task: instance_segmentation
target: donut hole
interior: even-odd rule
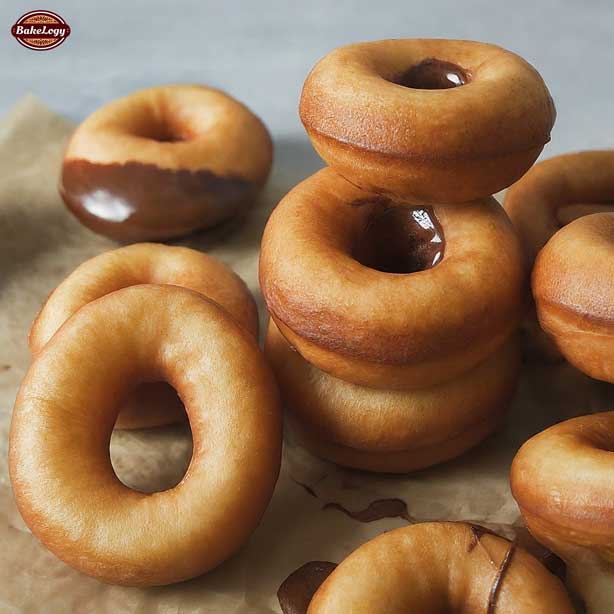
[[[162,143],[174,143],[187,141],[191,140],[194,136],[188,125],[177,117],[169,113],[152,113],[142,117],[142,121],[138,125],[133,127],[133,135],[142,138]]]
[[[366,225],[353,250],[353,257],[364,266],[383,272],[397,274],[408,274],[429,269],[437,265],[443,258],[445,246],[443,230],[432,209],[427,207],[412,208],[395,206],[395,207],[377,207],[367,218]]]
[[[393,81],[398,85],[414,89],[431,90],[448,89],[464,85],[469,82],[469,75],[464,69],[453,63],[433,58],[423,60],[423,61],[411,67]]]
[[[161,492],[171,489],[181,482],[186,473],[193,454],[192,432],[188,421],[185,420],[171,425],[128,430],[116,428],[112,432],[109,448],[112,467],[119,480],[126,486],[134,490],[145,493]]]

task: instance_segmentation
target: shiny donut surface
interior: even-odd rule
[[[576,219],[555,234],[537,256],[532,277],[532,288],[538,317],[541,327],[551,336],[558,348],[571,364],[593,378],[614,383],[614,212],[608,213],[596,213]]]
[[[184,235],[195,230],[213,226],[239,213],[250,205],[268,177],[272,161],[272,143],[265,126],[247,107],[221,91],[197,85],[172,85],[141,90],[105,105],[83,121],[71,137],[64,159],[59,190],[68,208],[81,222],[94,231],[120,241],[160,240]]]
[[[300,116],[316,150],[326,162],[354,184],[368,190],[419,202],[464,202],[489,196],[512,183],[526,172],[549,140],[556,113],[549,92],[537,71],[519,56],[494,45],[469,41],[437,39],[397,39],[355,44],[336,49],[318,62],[304,84],[300,105]]]
[[[583,533],[597,538],[602,533],[604,549],[610,552],[614,563],[614,550],[611,539],[614,516],[614,484],[612,480],[614,439],[614,411],[570,419],[555,425],[536,435],[523,445],[514,460],[511,473],[512,492],[531,527],[531,519],[539,519],[562,532],[568,531],[571,539],[576,539],[581,543]]]
[[[479,527],[464,523],[437,522],[418,524],[384,533],[360,547],[339,564],[314,595],[307,614],[393,614],[449,612],[497,614],[574,614],[573,609],[562,583],[524,549]]]
[[[36,537],[64,562],[87,574],[107,582],[132,586],[152,586],[181,581],[208,571],[237,551],[257,526],[271,496],[280,467],[281,421],[277,388],[273,376],[252,336],[221,307],[189,289],[149,284],[123,289],[85,305],[57,332],[32,363],[17,396],[10,430],[9,463],[11,482],[20,513]],[[109,455],[109,441],[122,398],[139,382],[162,380],[171,384],[184,402],[193,434],[193,456],[183,480],[171,490],[149,494],[133,491],[122,484],[114,472]]]
[[[565,225],[582,216],[599,212],[614,212],[614,150],[579,152],[557,156],[538,163],[507,191],[504,206],[520,237],[528,264],[532,266],[537,254],[554,234]]]
[[[389,206],[387,200],[361,191],[326,168],[298,185],[285,197],[272,214],[264,233],[260,258],[260,284],[269,312],[286,338],[308,361],[342,379],[364,385],[395,388],[422,387],[445,380],[474,366],[499,347],[517,325],[522,313],[526,280],[518,241],[506,215],[493,199],[452,207],[437,205],[431,207]]]
[[[520,356],[517,338],[513,337],[491,356],[467,373],[434,387],[410,391],[381,390],[359,386],[333,377],[311,365],[294,351],[271,320],[266,338],[265,353],[275,373],[292,428],[301,442],[316,454],[342,465],[374,471],[407,472],[426,467],[457,456],[480,441],[494,430],[499,423],[514,393],[520,366]]]
[[[241,278],[223,263],[199,251],[183,247],[148,243],[141,243],[119,248],[99,255],[81,264],[53,291],[39,312],[31,328],[28,340],[31,353],[36,356],[64,322],[86,304],[116,290],[139,284],[168,284],[180,286],[196,291],[221,305],[243,326],[257,338],[258,332],[258,316],[256,304],[249,290]],[[123,404],[116,426],[120,428],[139,428],[157,426],[174,422],[185,418],[185,411],[175,392],[166,384],[159,382],[140,386],[128,395]]]

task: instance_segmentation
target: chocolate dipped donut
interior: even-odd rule
[[[525,304],[525,275],[519,243],[504,211],[492,198],[456,206],[399,206],[358,189],[330,169],[323,169],[294,188],[281,202],[270,217],[263,236],[260,259],[260,284],[270,315],[291,345],[307,360],[320,369],[348,382],[380,388],[406,389],[427,387],[451,378],[477,365],[503,344],[517,326]]]
[[[60,193],[70,211],[84,224],[93,231],[123,242],[168,239],[219,224],[250,206],[267,179],[272,164],[272,143],[265,126],[247,107],[221,91],[197,85],[172,85],[141,90],[102,107],[82,122],[69,142],[62,167]]]
[[[494,45],[469,41],[436,39],[397,39],[355,44],[336,49],[318,62],[304,84],[300,105],[300,116],[315,148],[328,165],[359,187],[395,198],[423,203],[457,203],[487,197],[511,184],[528,170],[549,140],[556,113],[550,95],[538,72],[519,56]]]
[[[478,614],[575,614],[562,582],[524,549],[479,527],[463,523],[436,522],[419,524],[387,532],[364,544],[342,561],[317,590],[308,608],[308,614],[392,614],[452,612]]]
[[[333,377],[305,361],[288,343],[271,320],[266,340],[265,352],[274,371],[287,412],[286,416],[301,444],[316,455],[341,465],[371,471],[404,473],[433,465],[458,456],[481,441],[497,427],[515,391],[520,365],[519,345],[515,336],[472,370],[437,386],[411,391],[382,390],[355,385]]]
[[[614,213],[598,213],[578,218],[556,233],[537,256],[532,277],[532,286],[538,319],[542,328],[552,339],[565,358],[578,369],[596,379],[614,383]]]
[[[255,301],[242,279],[223,263],[201,252],[183,247],[149,243],[139,243],[103,253],[81,264],[51,293],[32,324],[28,340],[31,354],[36,357],[61,326],[82,307],[92,301],[122,288],[143,284],[168,284],[185,287],[212,299],[225,309],[257,339],[258,333],[258,315]],[[143,428],[168,424],[186,418],[183,405],[174,390],[164,382],[142,384],[129,393],[122,403],[116,426],[120,428]]]
[[[181,581],[207,572],[237,551],[258,525],[272,494],[280,468],[281,422],[277,385],[254,338],[219,305],[192,291],[168,285],[144,285],[121,289],[83,306],[53,336],[32,363],[19,390],[12,417],[9,446],[10,477],[19,512],[36,537],[60,559],[84,573],[109,583],[131,586],[156,586]],[[185,476],[176,487],[150,495],[125,487],[114,472],[109,455],[110,436],[124,397],[138,383],[163,380],[174,386],[184,403],[193,435],[193,455]]]
[[[504,206],[519,235],[530,268],[533,264],[536,256],[554,234],[568,223],[582,216],[599,212],[614,212],[614,149],[600,151],[585,151],[557,156],[538,163],[507,191]]]
[[[536,435],[523,445],[513,461],[511,472],[511,488],[528,528],[535,538],[566,561],[568,578],[572,587],[584,599],[588,614],[610,614],[614,600],[614,484],[612,477],[614,469],[614,411],[571,419],[551,427]]]

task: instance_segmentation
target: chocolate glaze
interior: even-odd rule
[[[236,177],[221,177],[207,170],[196,171],[163,169],[154,165],[131,162],[123,164],[99,164],[80,159],[66,160],[61,171],[60,192],[68,208],[82,223],[95,232],[122,241],[160,240],[187,234],[197,229],[212,226],[230,217],[242,206],[255,197],[258,187],[255,183]]]
[[[443,229],[431,207],[389,206],[384,198],[370,201],[356,201],[353,206],[371,205],[373,210],[367,218],[365,228],[353,251],[354,258],[367,267],[387,273],[406,274],[425,270],[436,266],[443,258],[445,250],[445,241]]]
[[[312,561],[305,564],[290,574],[283,582],[280,586],[277,595],[281,609],[284,614],[306,614],[310,603],[313,596],[320,586],[333,571],[338,566],[334,563],[323,561]]]
[[[467,83],[470,79],[469,74],[464,69],[457,65],[452,63],[434,58],[428,58],[408,69],[392,82],[409,88],[430,90],[439,89],[448,89],[461,86]]]
[[[335,509],[360,522],[367,523],[387,518],[400,518],[410,523],[414,522],[408,512],[407,505],[403,500],[394,498],[373,501],[365,509],[354,512],[335,502],[329,502],[324,504],[323,509]]]
[[[498,595],[506,574],[512,561],[513,556],[517,546],[515,540],[510,544],[509,548],[498,569],[492,586],[490,592],[488,602],[487,614],[495,614],[495,612]]]

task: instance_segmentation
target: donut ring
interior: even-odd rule
[[[496,428],[514,394],[520,366],[520,352],[516,337],[512,337],[503,347],[472,370],[450,381],[431,388],[413,391],[392,391],[361,387],[335,378],[309,364],[288,343],[271,320],[267,334],[265,352],[275,373],[289,419],[300,442],[317,455],[342,465],[365,470],[403,473],[427,467],[458,456],[481,441]]]
[[[555,425],[536,435],[523,445],[513,461],[511,472],[511,488],[528,528],[537,540],[552,550],[566,562],[568,578],[571,585],[585,600],[589,614],[610,613],[614,597],[614,550],[612,543],[614,532],[614,483],[612,479],[614,440],[614,411],[571,419]]]
[[[258,313],[254,299],[242,279],[223,263],[201,252],[189,248],[159,244],[143,243],[127,246],[101,254],[81,264],[53,291],[39,312],[31,328],[28,341],[32,356],[38,355],[54,334],[75,312],[88,303],[114,291],[130,286],[150,283],[155,284],[169,284],[186,287],[211,299],[223,307],[257,339],[258,333]],[[163,425],[185,419],[184,407],[174,390],[166,384],[159,382],[142,385],[131,392],[121,406],[120,414],[116,426],[120,428],[145,428]]]
[[[355,185],[367,190],[419,203],[456,203],[484,198],[511,184],[528,170],[549,140],[556,113],[550,94],[537,71],[520,57],[497,46],[469,41],[434,39],[400,39],[354,44],[336,49],[317,63],[304,84],[300,105],[300,117],[316,150],[327,163]]]
[[[77,570],[107,582],[130,586],[152,586],[181,581],[206,572],[233,554],[256,528],[272,494],[280,466],[281,428],[279,401],[274,378],[254,340],[224,309],[198,294],[180,287],[147,285],[121,289],[82,307],[53,337],[32,363],[18,393],[12,419],[9,448],[10,477],[19,511],[36,537],[54,554]],[[183,480],[173,489],[149,495],[124,487],[115,474],[109,458],[109,444],[120,401],[135,382],[164,379],[175,387],[185,404],[193,435],[193,456]],[[96,496],[91,496],[91,485],[96,484]]]
[[[197,85],[174,85],[141,90],[102,107],[83,121],[69,141],[62,168],[60,193],[70,211],[86,226],[95,232],[125,242],[167,239],[214,226],[246,209],[266,182],[272,163],[272,143],[265,126],[247,107],[221,91]]]
[[[587,151],[557,156],[539,163],[529,170],[518,182],[511,186],[506,195],[504,206],[518,233],[530,268],[538,253],[548,241],[561,227],[582,216],[599,212],[614,212],[614,150],[603,151]]]
[[[597,213],[577,219],[556,233],[538,255],[533,272],[532,285],[538,318],[541,326],[552,338],[560,351],[571,364],[593,378],[614,383],[614,271],[614,213]]]
[[[329,169],[323,169],[294,188],[275,209],[264,231],[260,259],[260,286],[270,314],[282,333],[307,361],[341,379],[366,386],[397,389],[422,388],[449,379],[479,363],[502,344],[519,322],[525,298],[525,277],[519,244],[506,214],[493,199],[452,207],[437,204],[431,208],[389,207],[387,201],[359,190]]]
[[[574,610],[560,580],[549,572],[530,554],[516,545],[479,527],[464,523],[435,522],[419,524],[389,531],[362,545],[344,560],[323,583],[313,597],[307,614],[372,614],[382,612],[390,614],[449,612],[473,612],[517,614],[573,614]]]

